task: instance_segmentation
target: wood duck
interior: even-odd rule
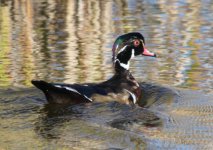
[[[132,75],[129,70],[130,60],[136,56],[141,55],[155,57],[157,56],[153,53],[149,52],[145,47],[145,40],[141,33],[136,32],[132,32],[119,36],[114,43],[112,50],[112,54],[113,54],[112,58],[114,65],[114,70],[115,74],[108,80],[101,83],[72,84],[49,83],[41,80],[33,80],[32,84],[41,90],[45,95],[48,102],[54,104],[68,104],[73,105],[71,104],[87,103],[95,101],[112,101],[112,100],[121,102],[129,104],[136,104],[141,97],[141,89],[138,83]]]

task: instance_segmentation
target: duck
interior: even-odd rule
[[[133,76],[129,69],[130,67],[130,61],[135,57],[140,55],[143,56],[156,57],[155,53],[149,51],[145,46],[145,38],[141,33],[137,32],[131,32],[119,36],[115,41],[112,48],[112,60],[114,68],[114,75],[109,79],[100,83],[85,83],[81,84],[51,83],[41,80],[32,80],[31,83],[36,87],[41,90],[44,94],[48,103],[53,104],[73,105],[75,104],[96,102],[103,101],[118,101],[127,104],[137,104],[142,96],[142,91],[139,84]]]

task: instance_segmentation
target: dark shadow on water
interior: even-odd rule
[[[161,127],[163,124],[162,120],[155,114],[152,112],[148,110],[140,108],[137,108],[139,109],[135,111],[128,114],[130,116],[124,116],[118,119],[116,119],[108,123],[110,126],[115,128],[128,131],[133,131],[138,129],[132,128],[132,127],[136,125],[140,128],[141,127],[143,126],[148,128],[157,127]],[[141,134],[143,134],[142,132]]]
[[[47,104],[40,112],[41,115],[35,125],[35,132],[39,135],[46,139],[56,139],[61,137],[59,128],[63,126],[68,122],[72,122],[73,120],[78,121],[85,123],[86,124],[79,124],[79,130],[81,130],[81,126],[85,126],[87,123],[104,127],[110,128],[112,133],[114,128],[127,132],[132,131],[139,135],[144,133],[140,132],[134,132],[141,129],[134,128],[131,127],[136,125],[140,128],[144,126],[149,128],[156,127],[154,128],[161,127],[163,124],[162,120],[155,114],[148,109],[144,109],[140,107],[133,107],[125,104],[121,104],[117,102],[108,102],[106,103],[96,103],[80,104],[72,106],[53,105]],[[111,137],[106,137],[109,138]]]
[[[140,84],[141,89],[143,96],[142,94],[142,98],[139,102],[138,105],[143,107],[146,108],[162,105],[169,105],[175,103],[177,103],[179,98],[180,98],[179,91],[175,89],[170,88],[155,84],[153,83],[143,82],[141,83]]]
[[[64,123],[74,118],[75,114],[81,114],[74,111],[71,110],[73,109],[69,109],[69,106],[58,105],[50,104],[45,104],[45,105],[39,112],[40,115],[39,116],[36,123],[35,124],[35,129],[34,129],[37,134],[46,139],[55,139],[59,138],[60,134],[60,132],[57,132],[57,127],[58,129]]]

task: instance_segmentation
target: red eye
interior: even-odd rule
[[[135,47],[139,46],[140,45],[140,41],[138,40],[134,40],[134,42],[133,42]]]

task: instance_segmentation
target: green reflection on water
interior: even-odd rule
[[[9,12],[7,8],[8,7],[1,7],[0,12],[0,23],[1,21],[0,28],[0,36],[1,34],[0,41],[0,49],[1,47],[0,54],[0,86],[9,86],[11,83],[8,67],[10,63],[11,60],[8,57],[8,55],[10,51],[10,31],[10,17]]]

